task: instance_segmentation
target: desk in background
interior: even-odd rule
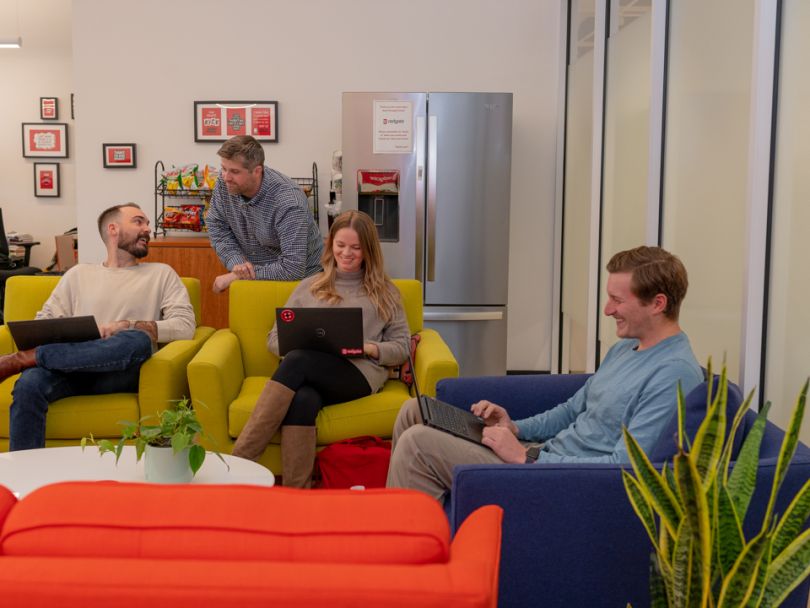
[[[149,243],[149,254],[143,261],[167,263],[181,276],[199,278],[201,285],[201,324],[219,329],[228,327],[228,291],[216,294],[211,290],[215,277],[227,272],[211,246],[208,237],[156,237]]]

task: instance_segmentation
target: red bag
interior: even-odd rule
[[[385,487],[391,452],[391,442],[372,436],[362,436],[331,444],[317,454],[315,470],[320,472],[320,482],[319,487],[344,489],[362,485],[366,488]]]

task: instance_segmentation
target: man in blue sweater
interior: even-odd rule
[[[421,490],[441,500],[451,484],[453,467],[460,464],[562,462],[629,463],[621,428],[625,425],[646,452],[655,444],[676,407],[676,386],[679,380],[685,394],[703,381],[702,371],[678,322],[679,309],[688,287],[687,273],[680,259],[660,248],[644,246],[615,254],[608,264],[607,298],[604,313],[614,318],[619,342],[610,349],[598,370],[574,396],[550,410],[522,420],[513,421],[503,407],[488,401],[479,401],[471,406],[472,412],[484,419],[483,447],[424,425],[415,398],[403,404],[394,428],[394,444],[387,485]]]

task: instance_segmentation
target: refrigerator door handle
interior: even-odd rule
[[[415,266],[415,278],[421,282],[424,281],[423,263],[424,237],[425,203],[425,116],[416,116],[416,227]]]
[[[436,187],[437,165],[437,116],[428,116],[428,161],[429,165],[428,172],[427,205],[427,281],[431,282],[435,280],[436,234]]]
[[[424,310],[423,317],[425,321],[477,321],[500,320],[504,317],[503,311],[474,311],[466,312],[452,311],[448,312],[442,311],[434,311]]]

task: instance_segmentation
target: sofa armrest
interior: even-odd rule
[[[458,376],[458,364],[452,352],[439,333],[432,329],[424,329],[418,333],[421,337],[414,363],[417,382],[422,394],[436,396],[436,385],[441,379]]]
[[[16,349],[7,326],[3,324],[0,328],[0,355],[10,354],[14,352]]]
[[[527,598],[553,598],[552,606],[584,606],[589,605],[624,606],[629,600],[635,606],[647,605],[648,556],[651,552],[651,545],[626,496],[621,479],[621,467],[617,465],[539,464],[535,465],[496,465],[460,466],[455,468],[450,507],[450,521],[454,531],[475,510],[486,504],[496,504],[504,509],[500,589],[500,606],[524,606]]]
[[[169,406],[170,402],[189,396],[189,388],[186,370],[189,363],[204,343],[216,331],[210,327],[197,327],[193,338],[189,340],[175,340],[165,345],[152,355],[141,367],[139,379],[139,407],[141,416],[153,415]]]
[[[228,433],[228,413],[230,404],[237,398],[245,377],[243,360],[237,336],[228,329],[222,329],[215,332],[205,343],[191,361],[187,369],[190,393],[199,420],[203,428],[213,442],[203,440],[203,444],[207,449],[228,450],[232,440]]]
[[[513,419],[522,419],[546,410],[567,400],[583,385],[589,376],[588,374],[558,375],[531,374],[523,375],[453,378],[445,379],[438,383],[436,395],[438,399],[465,409],[477,401],[485,399],[505,407]]]

